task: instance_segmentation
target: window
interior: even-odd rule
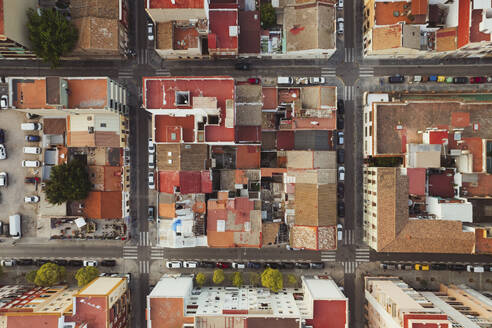
[[[176,140],[177,138],[177,137],[176,133],[171,133],[171,140]]]
[[[100,127],[105,128],[107,127],[107,124],[106,123],[102,123],[101,122]]]

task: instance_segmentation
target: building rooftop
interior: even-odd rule
[[[126,278],[122,278],[104,277],[103,279],[99,278],[94,280],[87,285],[78,292],[77,296],[105,296],[109,295],[112,291],[120,285],[124,283]]]
[[[183,9],[204,8],[204,1],[202,0],[149,0],[147,3],[146,8],[151,9],[176,9],[178,8]]]
[[[409,2],[405,1],[385,2],[375,1],[375,24],[379,26],[386,25],[392,25],[401,22],[408,23],[406,24],[412,23],[412,20],[409,18],[411,10],[412,9]]]
[[[238,42],[239,36],[238,38],[239,33],[238,28],[239,24],[238,19],[238,9],[236,4],[223,3],[221,4],[211,4],[209,11],[209,29],[208,42],[209,52],[227,52],[232,54],[237,52],[239,44]]]
[[[66,130],[66,119],[64,118],[44,118],[43,123],[43,133],[46,134],[65,134]]]
[[[396,24],[394,25],[385,26],[377,27],[372,28],[372,50],[382,50],[387,49],[398,48],[402,46],[402,24]],[[376,3],[381,3],[380,1]]]
[[[84,201],[84,206],[83,213],[86,218],[101,219],[122,219],[122,191],[90,191],[88,197]]]
[[[85,54],[118,55],[120,46],[119,41],[119,27],[117,18],[110,18],[90,17],[86,17],[76,18],[72,20],[73,23],[77,28],[79,32],[79,37],[73,51],[74,54]]]
[[[254,54],[260,53],[260,15],[259,11],[246,11],[240,10],[238,16],[241,36],[239,39],[239,53],[243,53]]]

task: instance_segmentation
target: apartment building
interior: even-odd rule
[[[38,1],[34,0],[17,1],[13,0],[0,0],[0,58],[5,59],[31,59],[37,56],[29,50],[30,46],[29,35],[27,27],[28,18],[26,13],[28,9],[36,9],[38,5]]]

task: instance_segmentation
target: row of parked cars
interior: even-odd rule
[[[277,84],[299,85],[311,85],[324,84],[327,80],[323,77],[278,77],[277,80]]]
[[[448,77],[440,75],[431,75],[427,76],[423,75],[416,75],[412,77],[409,77],[408,82],[411,83],[417,83],[432,82],[445,83],[464,84],[469,83],[473,84],[492,83],[492,77],[485,77],[481,76],[475,77]],[[402,75],[395,75],[388,78],[389,83],[401,83],[405,82],[405,77]]]
[[[204,261],[200,262],[196,261],[181,261],[176,260],[172,261],[166,261],[166,267],[170,269],[191,268],[200,268],[241,269],[260,269],[264,268],[281,269],[296,269],[294,268],[303,269],[323,269],[325,266],[323,262],[231,262],[210,262]]]
[[[380,265],[381,269],[388,270],[415,270],[419,271],[440,270],[462,271],[475,272],[492,272],[492,265],[486,265],[482,266],[478,265],[449,264],[443,263],[421,264],[404,264],[400,263],[396,264],[392,263],[381,263]]]
[[[24,265],[32,265],[41,266],[47,263],[54,263],[61,266],[81,267],[84,266],[98,266],[99,262],[94,260],[74,260],[56,259],[52,260],[46,259],[39,259],[35,260],[31,259],[6,259],[0,261],[1,266],[9,267],[19,265],[23,266]],[[100,262],[100,266],[111,267],[116,265],[116,260],[104,260]]]

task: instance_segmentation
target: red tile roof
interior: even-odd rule
[[[426,170],[425,168],[407,168],[407,173],[409,184],[409,194],[414,195],[425,195]]]
[[[386,2],[381,2],[377,1],[375,5],[375,15],[376,25],[390,25],[395,24],[399,22],[411,23],[411,21],[407,15],[402,15],[405,11],[404,6],[408,6],[408,2],[404,1]],[[394,13],[399,13],[396,17]]]
[[[278,105],[277,99],[278,100],[277,88],[273,87],[262,87],[262,91],[263,109],[276,109]]]
[[[475,138],[463,138],[463,141],[465,141],[465,145],[464,147],[472,153],[473,161],[473,172],[482,172],[483,170],[483,160],[482,162],[483,156],[482,157],[483,149],[483,144],[482,139],[478,137],[473,137]]]
[[[442,144],[447,140],[449,139],[449,133],[446,129],[446,131],[430,131],[429,134],[429,143],[432,144]]]
[[[238,49],[238,36],[230,36],[229,27],[239,25],[238,20],[238,10],[236,4],[217,4],[215,5],[211,5],[209,12],[209,28],[212,35],[214,35],[215,40],[214,44],[210,42],[210,33],[209,36],[209,43],[208,45],[209,49],[217,49],[217,51],[223,50]]]
[[[178,8],[190,8],[188,9],[197,8],[204,8],[204,0],[154,0],[150,0],[149,3],[148,9],[155,9]]]
[[[24,314],[26,315],[21,315],[7,316],[7,327],[24,328],[43,327],[50,328],[54,328],[58,327],[59,315],[52,314],[38,315]]]
[[[106,296],[100,297],[86,297],[76,296],[76,313],[74,316],[67,318],[77,322],[87,322],[88,327],[99,328],[106,328],[108,315],[107,302]],[[97,305],[100,308],[96,308]]]
[[[236,126],[235,135],[235,139],[236,143],[244,142],[253,143],[259,143],[261,140],[261,126]]]
[[[239,53],[260,53],[260,15],[258,11],[239,11],[239,23],[241,35],[239,39]]]
[[[453,127],[462,128],[464,128],[470,125],[470,112],[452,112],[451,115],[451,123]]]
[[[193,115],[188,116],[184,117],[175,117],[167,115],[155,115],[155,142],[174,142],[178,143],[183,141],[186,142],[194,142],[194,135],[195,119]]]
[[[489,33],[484,33],[479,30],[480,28],[479,26],[482,21],[483,16],[482,15],[482,9],[474,9],[476,10],[472,10],[472,19],[470,33],[470,42],[492,41],[491,40],[491,34]]]
[[[295,136],[293,131],[281,131],[277,132],[277,149],[280,150],[293,150],[295,145]]]
[[[428,10],[428,0],[412,0],[411,3],[411,11],[414,16],[417,15],[423,15],[427,14]]]
[[[236,169],[251,169],[260,168],[260,162],[261,150],[260,146],[238,146],[236,153]]]
[[[0,0],[0,35],[3,35],[4,33],[4,11],[3,0]]]
[[[201,191],[201,173],[198,171],[180,171],[179,173],[180,185],[180,192],[183,194],[200,193]]]
[[[470,42],[470,10],[471,0],[459,0],[459,5],[458,26],[457,49],[462,47]]]
[[[173,194],[175,187],[180,187],[180,194],[205,193],[212,193],[212,183],[209,171],[159,171],[159,181],[158,190],[161,192]]]
[[[159,189],[158,187],[159,192],[171,193],[172,195],[174,192],[174,187],[180,187],[179,171],[159,171],[158,176],[159,174]]]
[[[453,181],[453,175],[444,173],[442,174],[433,174],[429,176],[429,196],[438,196],[444,198],[450,198],[454,196]]]
[[[111,219],[122,218],[122,191],[90,191],[88,197],[84,201],[84,214],[87,218],[100,219]]]
[[[347,321],[347,315],[348,307],[347,300],[314,300],[313,319],[313,327],[318,328],[342,328],[346,327]]]

